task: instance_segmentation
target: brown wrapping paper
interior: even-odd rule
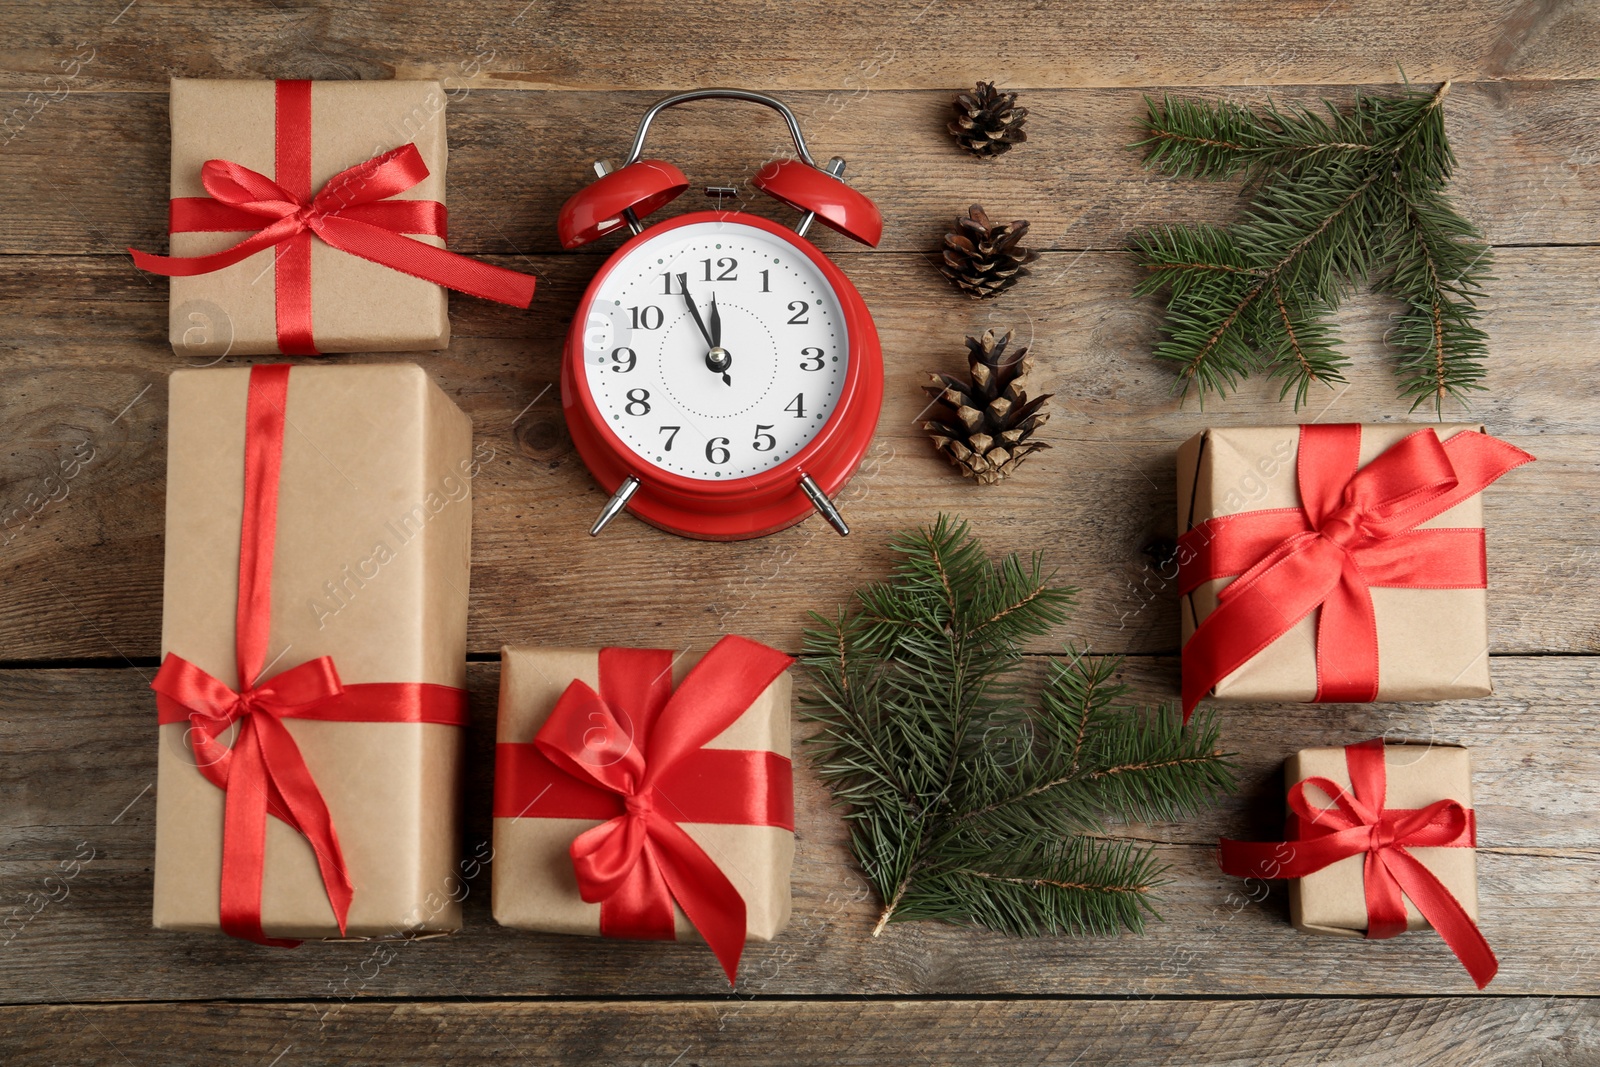
[[[447,98],[437,81],[325,81],[312,83],[311,193],[339,172],[407,142],[415,143],[429,170],[429,178],[393,198],[445,201],[447,147],[444,110]],[[312,238],[312,309],[314,341],[322,352],[437,350],[449,345],[447,295],[442,287],[337,249]],[[171,197],[206,197],[200,170],[209,159],[227,159],[270,177],[275,177],[275,89],[272,80],[172,80],[171,85]],[[265,249],[237,264],[209,274],[170,278],[169,337],[175,350],[191,357],[278,353],[275,307],[274,249]],[[243,233],[172,233],[171,254],[187,256],[215,253],[238,243]],[[416,239],[443,248],[441,238],[410,234]]]
[[[1479,697],[1490,694],[1486,590],[1482,589],[1422,589],[1372,588],[1380,662],[1378,700],[1431,700]],[[1296,476],[1298,426],[1209,429],[1185,442],[1178,454],[1178,529],[1182,534],[1212,517],[1301,505]],[[1310,701],[1316,696],[1316,611],[1218,684],[1211,695],[1218,699],[1248,701]],[[1217,605],[1217,594],[1232,578],[1208,581],[1181,600],[1183,642]],[[1362,426],[1360,462],[1362,467],[1404,437],[1424,426],[1383,424]],[[1483,527],[1481,493],[1420,524],[1419,528]],[[1464,430],[1482,430],[1482,426],[1434,426],[1443,441]]]
[[[1467,749],[1441,743],[1397,743],[1385,745],[1386,809],[1420,809],[1442,799],[1454,799],[1470,811],[1472,804],[1470,753]],[[1363,871],[1363,854],[1344,858],[1319,871],[1289,882],[1291,923],[1306,932],[1346,936],[1364,936],[1368,924]],[[1478,918],[1475,849],[1455,847],[1408,847],[1408,851],[1430,869],[1460,902],[1474,923]],[[1337,746],[1303,749],[1285,761],[1286,787],[1310,777],[1326,777],[1348,790],[1351,785],[1344,749]],[[1426,929],[1430,925],[1407,896],[1405,900],[1408,930]],[[1330,806],[1316,789],[1307,789],[1313,806]]]
[[[595,820],[531,818],[495,818],[492,910],[495,920],[503,925],[561,933],[599,935],[601,906],[581,900],[569,850],[574,837],[599,823]],[[682,828],[714,859],[743,897],[747,910],[747,939],[762,941],[773,939],[788,923],[791,907],[790,878],[794,849],[792,832],[778,827],[684,823]],[[497,739],[502,743],[531,742],[564,690],[575,678],[599,689],[598,649],[503,648]],[[787,672],[776,679],[737,721],[705,747],[750,750],[763,749],[790,756],[791,681]],[[675,661],[673,683],[675,687],[701,657],[686,654]],[[694,928],[675,905],[677,939],[700,939]]]
[[[331,655],[343,683],[424,682],[464,688],[473,463],[470,421],[418,367],[405,365],[298,366],[290,374],[273,567],[268,676],[322,655]],[[356,889],[347,929],[350,936],[398,936],[455,930],[461,924],[456,889],[462,729],[436,724],[323,722],[283,719],[326,801]],[[248,368],[180,370],[171,375],[163,644],[236,689],[235,632]],[[224,794],[196,769],[183,722],[160,727],[153,922],[165,930],[218,930]],[[268,819],[262,922],[269,937],[338,937],[337,925],[307,840],[273,817]]]

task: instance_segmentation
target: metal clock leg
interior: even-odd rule
[[[597,536],[607,524],[623,510],[641,483],[638,477],[629,475],[623,482],[605,506],[590,530],[590,536]]]
[[[800,481],[801,487],[816,509],[842,537],[849,534],[849,527],[834,504],[809,474],[802,474]]]

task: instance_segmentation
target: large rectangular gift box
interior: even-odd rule
[[[1212,428],[1187,441],[1178,452],[1178,549],[1186,712],[1203,696],[1246,701],[1311,701],[1429,700],[1485,696],[1490,690],[1482,488],[1531,456],[1470,426],[1348,425]]]
[[[470,422],[420,368],[407,364],[180,370],[171,375],[162,667],[155,680],[160,716],[153,921],[158,929],[219,930],[254,939],[402,936],[451,931],[460,925],[457,865],[473,458]]]
[[[444,91],[434,81],[350,81],[276,82],[264,80],[174,79],[171,83],[171,191],[175,212],[184,202],[206,206],[203,166],[215,159],[237,164],[288,187],[297,183],[290,170],[309,168],[301,195],[314,194],[336,175],[406,142],[415,145],[428,174],[416,184],[385,198],[388,202],[427,201],[445,204],[447,150]],[[307,237],[310,336],[320,352],[435,350],[447,347],[450,335],[446,290],[437,284],[334,247],[316,237]],[[235,264],[202,274],[171,277],[168,336],[175,350],[195,357],[286,352],[305,354],[280,343],[280,291],[296,269],[296,251],[288,244],[270,246]],[[244,229],[188,231],[175,227],[170,239],[172,256],[189,257],[218,253],[240,242]],[[307,130],[299,139],[285,113],[302,99]],[[411,231],[407,238],[442,249],[443,236]]]
[[[502,653],[494,814],[493,916],[500,924],[552,932],[657,939],[704,938],[718,954],[731,978],[744,940],[772,940],[789,921],[793,833],[789,657],[743,638],[725,637],[705,656],[658,650],[506,647]],[[661,867],[637,846],[647,836]]]

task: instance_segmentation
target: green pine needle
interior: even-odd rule
[[[1233,788],[1231,764],[1218,750],[1216,722],[1201,713],[1186,728],[1171,708],[1135,709],[1120,704],[1126,688],[1114,682],[1119,660],[1075,654],[1054,662],[1036,701],[1029,701],[1019,680],[1023,641],[1046,634],[1065,619],[1076,591],[1055,584],[1039,557],[990,559],[964,523],[941,516],[933,526],[902,535],[891,543],[901,560],[888,580],[859,589],[855,610],[830,618],[814,614],[803,654],[813,684],[802,700],[802,714],[818,728],[807,744],[850,827],[854,853],[884,904],[875,934],[889,922],[927,919],[990,928],[1021,936],[1142,931],[1163,873],[1151,848],[1106,837],[1107,817],[1143,822],[1179,819]]]
[[[1487,348],[1477,303],[1490,266],[1489,250],[1477,228],[1457,213],[1443,192],[1456,164],[1444,131],[1442,104],[1449,82],[1434,92],[1385,97],[1359,94],[1348,112],[1324,101],[1325,112],[1268,104],[1257,112],[1233,103],[1165,98],[1158,104],[1146,97],[1145,137],[1132,147],[1146,149],[1145,165],[1173,177],[1246,180],[1254,198],[1244,217],[1231,226],[1167,225],[1134,236],[1131,247],[1149,273],[1135,294],[1167,293],[1167,317],[1153,354],[1178,369],[1177,391],[1225,396],[1258,371],[1281,381],[1280,399],[1294,392],[1296,409],[1308,401],[1312,386],[1342,383],[1346,363],[1328,319],[1347,295],[1364,283],[1395,298],[1405,307],[1389,337],[1403,394],[1417,407],[1431,402],[1440,418],[1447,396],[1465,404],[1468,392],[1481,389]]]

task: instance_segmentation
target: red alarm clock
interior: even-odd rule
[[[570,198],[559,213],[558,230],[563,247],[573,249],[626,226],[632,233],[596,274],[579,304],[564,352],[561,396],[572,439],[590,472],[611,497],[590,532],[596,534],[624,509],[660,529],[696,539],[735,540],[762,536],[794,525],[816,510],[842,535],[849,529],[831,500],[857,468],[875,430],[884,393],[880,342],[866,305],[847,277],[803,236],[815,219],[871,247],[881,239],[882,218],[874,203],[842,181],[844,159],[814,164],[792,110],[772,97],[744,90],[709,89],[668,96],[645,111],[624,164],[596,163],[597,180]],[[793,230],[741,211],[699,210],[647,226],[639,221],[682,194],[690,183],[672,163],[640,157],[651,122],[664,109],[701,98],[757,102],[782,114],[800,158],[770,162],[752,178],[753,186],[804,213]],[[713,187],[706,194],[720,197],[736,190]]]

